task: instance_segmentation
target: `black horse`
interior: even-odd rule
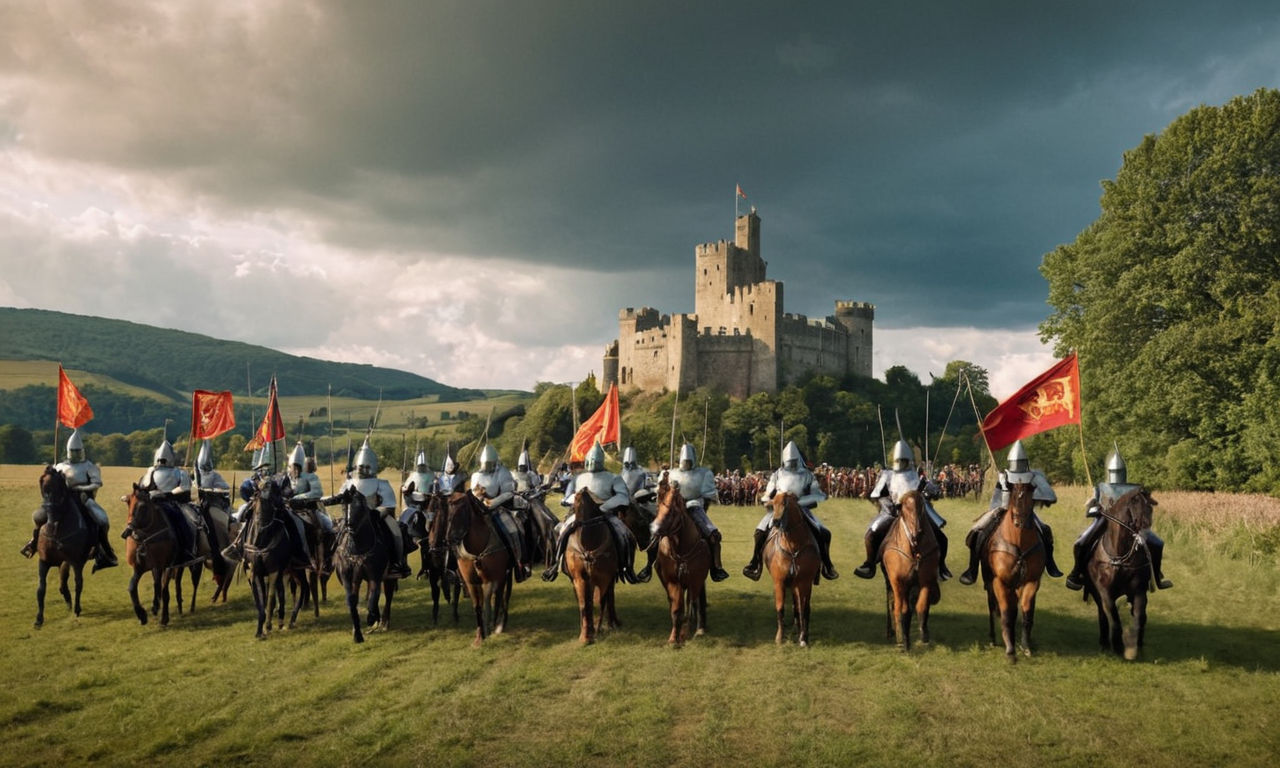
[[[83,568],[96,543],[96,537],[77,508],[62,473],[47,465],[39,481],[43,504],[33,518],[39,525],[36,550],[38,557],[37,615],[34,624],[37,628],[43,625],[47,574],[50,568],[58,567],[60,578],[60,593],[77,618],[81,612],[81,596],[83,584]],[[74,571],[74,602],[68,586],[68,577]]]
[[[344,505],[344,516],[339,526],[333,554],[333,568],[346,593],[346,600],[353,626],[353,639],[357,644],[364,641],[358,610],[360,586],[365,581],[370,585],[367,609],[367,624],[385,629],[389,626],[391,603],[398,584],[398,580],[386,578],[386,570],[395,558],[395,546],[377,510],[369,507],[363,494],[354,488],[348,488],[339,495]],[[379,601],[384,588],[386,593],[385,613],[379,611]]]
[[[1101,646],[1129,659],[1135,658],[1144,641],[1146,618],[1147,595],[1152,583],[1152,561],[1141,532],[1151,526],[1153,509],[1156,503],[1147,491],[1137,487],[1124,494],[1102,513],[1105,527],[1090,554],[1084,587],[1085,599],[1093,598],[1097,606]],[[1117,601],[1122,597],[1127,599],[1134,622],[1128,637],[1124,636]]]
[[[447,494],[434,493],[427,496],[421,507],[411,509],[405,520],[410,537],[419,545],[421,553],[421,566],[416,576],[419,580],[425,576],[429,581],[432,598],[432,615],[433,625],[438,623],[441,594],[452,607],[454,623],[459,621],[459,605],[462,586],[457,574],[456,555],[445,545],[430,546],[431,532],[436,526],[443,525],[447,516]]]
[[[294,545],[286,528],[294,524],[286,510],[283,490],[279,481],[272,477],[263,477],[257,481],[251,504],[251,513],[244,551],[244,566],[249,575],[258,617],[256,638],[265,639],[264,624],[267,631],[272,630],[272,613],[278,611],[279,626],[284,627],[284,579],[294,568],[293,555]],[[290,627],[295,623],[299,611],[305,601],[294,595]]]

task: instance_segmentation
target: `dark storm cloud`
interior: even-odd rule
[[[200,203],[234,209],[291,209],[306,213],[324,240],[344,248],[521,259],[536,264],[587,266],[608,274],[637,269],[673,271],[670,290],[633,296],[614,284],[620,302],[691,311],[693,294],[685,272],[695,243],[731,236],[732,185],[740,183],[761,212],[771,276],[785,281],[789,309],[822,316],[838,296],[874,301],[886,325],[1028,326],[1043,317],[1045,287],[1036,269],[1043,253],[1072,238],[1096,216],[1100,180],[1114,175],[1126,150],[1197,103],[1217,103],[1280,80],[1274,57],[1280,26],[1271,4],[1172,3],[377,3],[204,5],[87,4],[75,10],[34,9],[0,57],[12,95],[0,102],[0,137],[54,155],[149,172],[185,186]]]

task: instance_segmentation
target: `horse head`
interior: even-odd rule
[[[912,490],[903,494],[899,500],[899,518],[907,527],[913,545],[917,542],[921,531],[921,517],[925,507],[923,495],[918,490]]]
[[[1151,526],[1153,513],[1153,508],[1157,503],[1145,489],[1137,488],[1122,495],[1105,514],[1107,518],[1115,522],[1128,531],[1135,534]]]
[[[450,496],[448,503],[448,510],[442,534],[445,543],[451,546],[458,546],[464,541],[470,529],[473,507],[481,503],[469,491],[457,491]]]
[[[677,533],[687,514],[685,501],[679,490],[679,482],[669,481],[664,477],[658,487],[658,498],[657,513],[650,527],[651,535],[656,537],[661,536],[670,536]]]
[[[41,494],[44,500],[53,504],[60,505],[69,497],[69,491],[66,481],[65,476],[51,465],[46,466],[38,481]]]
[[[157,518],[156,512],[158,508],[151,498],[150,493],[146,488],[134,483],[130,494],[123,498],[127,505],[128,512],[127,519],[132,527],[137,531],[142,531],[151,528]]]
[[[603,514],[595,499],[587,488],[583,488],[576,492],[573,504],[573,512],[578,523],[583,523],[588,520],[598,518]]]
[[[1034,494],[1035,486],[1031,483],[1011,483],[1009,489],[1009,500],[1007,506],[1007,511],[1014,526],[1019,529],[1024,529],[1033,524]]]
[[[777,493],[769,503],[772,513],[772,524],[783,530],[790,530],[799,518],[803,516],[796,496],[790,492]]]

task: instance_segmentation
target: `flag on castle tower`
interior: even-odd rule
[[[747,199],[747,197],[742,189],[740,185],[736,185],[736,196],[742,199]]]

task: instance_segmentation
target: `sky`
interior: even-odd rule
[[[736,186],[759,211],[768,276],[785,284],[786,310],[824,318],[839,298],[876,304],[874,371],[905,364],[925,381],[955,358],[987,367],[994,395],[1006,396],[1053,361],[1035,330],[1049,312],[1040,259],[1096,220],[1102,180],[1114,177],[1126,152],[1188,110],[1280,84],[1280,19],[1273,2],[641,2],[276,2],[272,0],[0,2],[0,268],[0,303],[124,319],[268,346],[293,353],[405,369],[457,386],[531,389],[536,381],[576,381],[599,366],[623,306],[692,312],[694,247],[732,236]]]

